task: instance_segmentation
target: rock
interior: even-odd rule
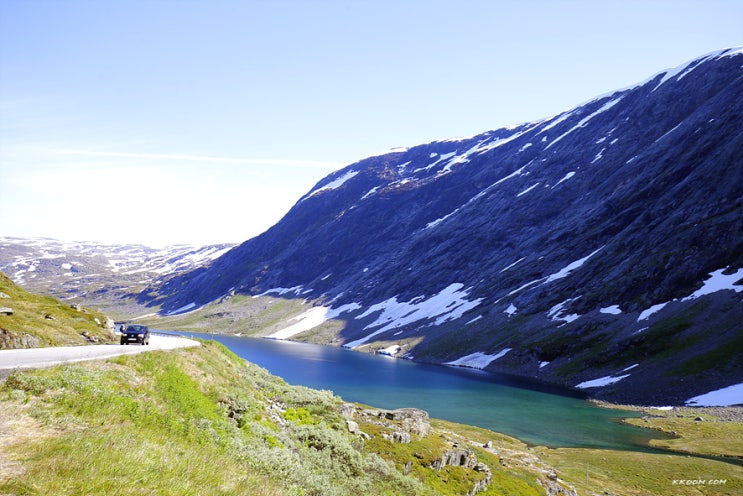
[[[478,463],[473,451],[469,449],[455,449],[445,452],[442,457],[434,462],[431,467],[437,470],[439,470],[445,466],[456,466],[468,468],[474,468]]]
[[[473,496],[478,493],[487,490],[490,483],[492,479],[492,473],[488,466],[480,462],[475,465],[474,470],[481,473],[485,473],[485,478],[481,480],[476,482],[471,492],[467,492],[467,496]]]
[[[12,332],[0,329],[0,349],[13,349],[32,348],[36,348],[40,346],[40,340],[36,337],[32,335],[24,333],[17,335]]]
[[[99,343],[101,340],[98,336],[92,335],[87,331],[84,331],[80,333],[83,338],[89,342],[95,344]]]
[[[0,307],[0,314],[8,315],[12,315],[14,312],[12,308],[6,307]]]
[[[701,422],[705,420],[703,418],[698,416],[698,418],[697,416],[694,420],[698,422]]]
[[[345,403],[339,406],[339,411],[342,417],[347,419],[351,419],[355,417],[356,411],[356,406],[350,403]]]
[[[420,409],[412,408],[403,408],[401,409],[386,411],[382,411],[379,415],[390,420],[400,422],[403,429],[418,436],[423,437],[427,436],[430,432],[430,424],[428,412]]]
[[[10,296],[3,292],[0,292],[0,299],[4,298],[9,299],[10,297]]]
[[[347,424],[347,428],[350,433],[355,434],[367,440],[371,439],[371,436],[361,430],[356,422],[347,418],[346,422]]]
[[[487,441],[489,442],[485,443],[483,447],[487,449],[492,449],[493,447],[493,442],[491,441]]]
[[[388,433],[382,433],[382,437],[390,441],[399,443],[403,444],[407,444],[411,442],[410,432],[405,432],[395,431],[390,434]]]
[[[78,311],[82,311],[82,306],[79,304],[71,304],[70,307],[71,308],[74,310]]]

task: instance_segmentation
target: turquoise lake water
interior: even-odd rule
[[[556,447],[588,447],[647,451],[647,441],[660,435],[656,432],[617,423],[616,418],[632,416],[632,412],[598,408],[587,402],[578,393],[509,376],[456,367],[423,364],[381,356],[360,353],[341,348],[256,338],[184,333],[185,335],[220,341],[239,356],[264,368],[291,384],[330,390],[345,400],[387,409],[410,407],[424,409],[433,417],[482,427],[513,436],[529,444]]]

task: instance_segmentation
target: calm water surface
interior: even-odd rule
[[[615,418],[633,416],[632,412],[617,411],[594,407],[570,391],[538,384],[509,376],[488,373],[477,370],[426,364],[355,352],[341,348],[256,338],[184,333],[185,335],[220,341],[239,356],[264,368],[292,384],[333,391],[345,400],[387,409],[414,407],[424,409],[433,417],[486,428],[516,437],[529,444],[556,447],[591,447],[646,451],[647,442],[660,434],[651,431],[619,424]]]

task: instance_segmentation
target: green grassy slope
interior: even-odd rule
[[[386,440],[380,434],[396,427],[359,418],[359,426],[370,438],[351,433],[339,408],[343,401],[328,392],[292,386],[255,365],[249,364],[214,342],[205,342],[202,347],[170,352],[157,352],[9,375],[0,393],[0,423],[10,439],[0,442],[0,494],[156,494],[335,495],[356,494],[403,495],[464,494],[485,476],[482,471],[460,467],[430,468],[431,462],[441,456],[458,435],[438,430],[424,437],[414,436],[408,445]],[[536,474],[525,468],[502,468],[496,455],[482,452],[478,459],[489,466],[499,484],[480,494],[510,494],[502,488],[519,488],[519,494],[541,494]]]
[[[0,349],[15,348],[72,345],[79,345],[114,341],[113,324],[102,313],[77,306],[66,304],[54,298],[29,293],[14,283],[4,274],[0,273],[0,307],[10,309],[13,313],[0,312]]]
[[[378,416],[374,410],[357,405],[353,408],[358,428],[350,432],[342,400],[331,393],[288,384],[259,367],[241,359],[216,342],[207,341],[200,347],[167,352],[155,352],[35,371],[11,373],[0,390],[0,494],[27,495],[65,494],[260,495],[451,495],[467,493],[490,472],[490,483],[482,495],[546,495],[546,484],[584,494],[733,495],[743,491],[743,467],[712,460],[678,456],[594,450],[531,448],[514,439],[482,429],[432,419],[429,435],[411,434],[409,444],[388,439],[389,435],[402,429],[401,423]],[[447,466],[437,469],[431,466],[453,448],[470,452],[486,468]],[[719,486],[679,487],[672,480],[702,478],[727,481]],[[726,438],[740,431],[737,423],[727,423],[703,434]],[[681,434],[693,438],[695,431],[687,430]]]

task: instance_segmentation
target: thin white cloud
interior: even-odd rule
[[[228,163],[262,165],[276,165],[294,167],[315,167],[319,168],[338,167],[342,166],[342,163],[329,161],[298,160],[282,159],[255,159],[224,157],[216,157],[196,155],[166,154],[139,153],[121,152],[108,152],[87,150],[65,149],[54,149],[53,152],[72,155],[87,156],[110,157],[143,159],[152,160],[165,160],[186,161]]]

